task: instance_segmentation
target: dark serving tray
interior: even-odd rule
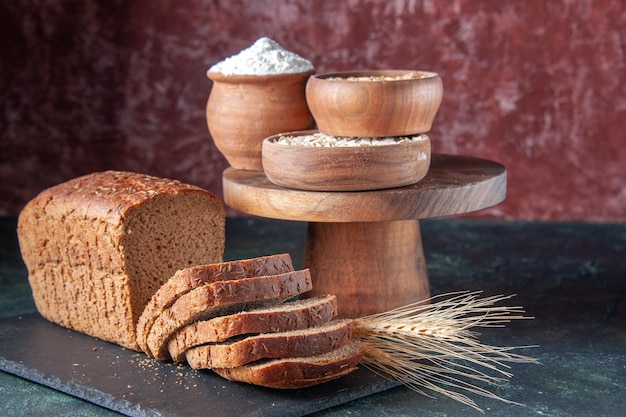
[[[187,366],[158,361],[143,354],[66,329],[49,322],[36,313],[0,319],[0,370],[13,374],[130,416],[173,416],[180,417],[206,415],[219,416],[301,416],[328,408],[397,386],[396,382],[387,380],[364,368],[338,380],[305,389],[291,390],[276,390],[228,381],[209,371],[195,371]]]

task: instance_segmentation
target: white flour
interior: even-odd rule
[[[266,37],[262,37],[256,41],[253,45],[237,54],[226,59],[212,66],[208,72],[215,72],[227,75],[272,75],[288,73],[300,73],[309,71],[314,69],[312,63],[296,54],[283,49],[278,43]]]

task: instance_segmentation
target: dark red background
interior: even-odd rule
[[[180,179],[209,189],[221,196],[221,171],[227,166],[207,132],[204,110],[211,84],[204,74],[208,67],[266,35],[311,60],[319,72],[370,68],[431,70],[440,73],[445,87],[443,104],[430,136],[435,151],[484,157],[504,163],[509,171],[508,199],[502,205],[480,212],[479,216],[515,219],[626,221],[626,88],[623,82],[626,72],[626,1],[524,0],[385,1],[223,0],[146,0],[72,1],[0,0],[0,213],[18,213],[22,205],[42,189],[88,172],[107,169],[125,169]]]

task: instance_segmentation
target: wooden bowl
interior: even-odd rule
[[[414,135],[429,132],[443,98],[443,85],[440,77],[435,72],[396,70],[371,70],[361,71],[318,74],[309,78],[306,87],[306,97],[309,108],[320,131],[334,136],[379,137]]]
[[[206,109],[206,116],[208,128],[215,144],[233,168],[249,170],[262,170],[261,151],[263,140],[267,137],[281,132],[308,129],[312,127],[313,121],[306,102],[305,93],[305,83],[313,71],[303,73],[268,75],[227,75],[211,72],[206,73],[213,83]]]
[[[418,182],[427,174],[430,165],[431,149],[429,137],[423,134],[392,144],[361,146],[315,146],[283,144],[278,141],[285,138],[308,139],[319,133],[318,131],[301,131],[281,134],[268,137],[263,141],[262,150],[263,168],[268,179],[278,186],[295,189],[313,191],[353,191],[374,190],[404,186]],[[390,141],[393,139],[373,139]]]

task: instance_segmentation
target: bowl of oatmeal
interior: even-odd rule
[[[313,191],[364,191],[400,187],[416,183],[423,179],[430,167],[431,151],[430,139],[424,134],[401,137],[339,137],[313,130],[277,134],[264,139],[262,147],[262,163],[265,174],[270,181],[279,186],[294,189]]]
[[[430,71],[394,70],[368,70],[319,74],[309,77],[306,87],[306,101],[319,131],[336,136],[371,137],[386,137],[414,135],[430,131],[434,119],[439,109],[443,95],[443,84],[438,74]]]

